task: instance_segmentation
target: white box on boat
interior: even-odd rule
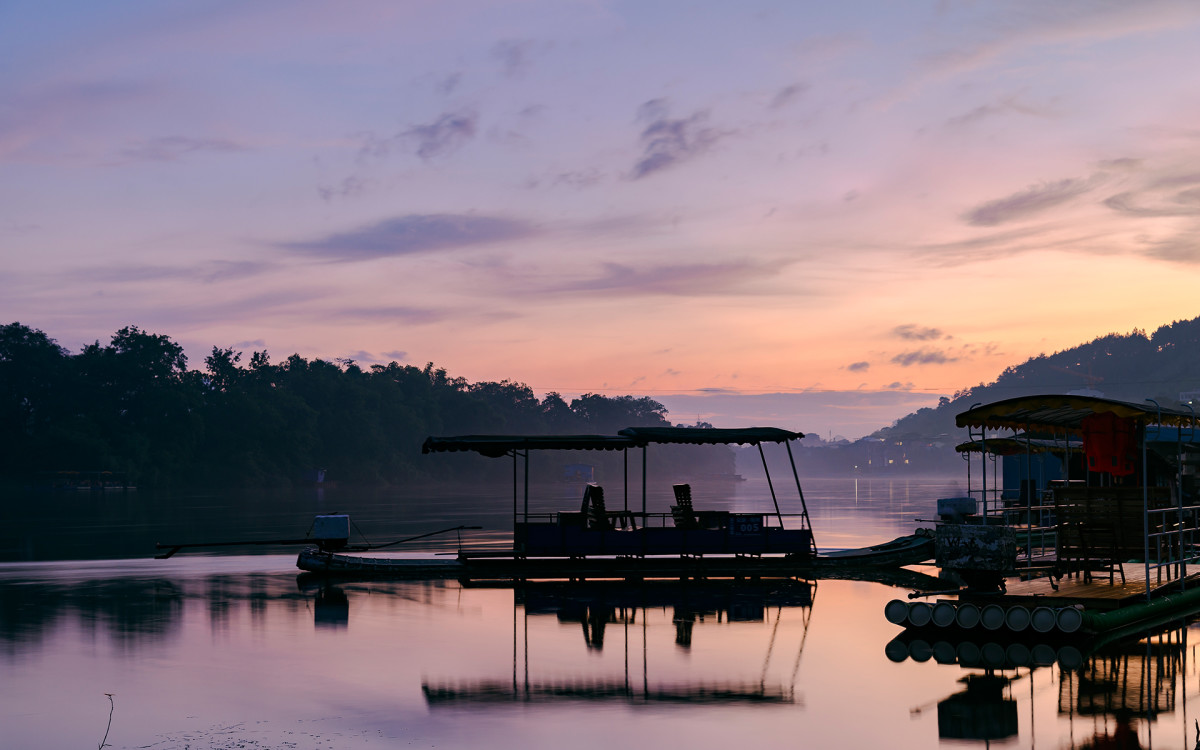
[[[937,499],[937,514],[944,519],[948,518],[959,519],[977,514],[977,501],[971,497],[956,497],[954,498],[941,498]]]
[[[349,516],[344,514],[338,515],[317,515],[314,520],[310,537],[315,540],[349,540]]]

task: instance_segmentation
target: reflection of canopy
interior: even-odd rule
[[[955,450],[961,453],[976,453],[985,452],[989,454],[1005,456],[1029,453],[1043,453],[1064,454],[1068,451],[1075,453],[1082,451],[1082,441],[1076,440],[1033,438],[1023,433],[1007,437],[1001,437],[965,442],[956,446]]]
[[[1160,409],[1151,404],[1138,404],[1094,397],[1053,394],[1013,398],[973,408],[956,416],[956,424],[960,427],[970,427],[1044,430],[1059,433],[1080,433],[1085,418],[1097,414],[1112,414],[1116,417],[1135,420],[1143,424],[1158,424],[1178,426],[1189,425],[1196,421],[1193,413],[1171,409]]]

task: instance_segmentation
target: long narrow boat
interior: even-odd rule
[[[474,452],[491,459],[509,457],[513,460],[513,548],[487,551],[461,550],[457,560],[431,561],[351,555],[331,548],[303,550],[296,564],[305,571],[335,575],[415,577],[431,575],[468,578],[711,577],[789,576],[819,570],[896,567],[923,562],[933,557],[933,538],[925,531],[869,547],[818,554],[803,493],[789,443],[803,434],[775,428],[714,429],[690,428],[627,428],[614,435],[430,437],[424,444],[423,453]],[[693,506],[689,484],[673,485],[675,504],[668,513],[647,511],[647,448],[652,445],[729,445],[752,445],[759,448],[774,511],[707,510]],[[529,512],[529,465],[531,452],[549,450],[623,451],[627,468],[629,449],[642,449],[641,510],[629,509],[629,481],[625,481],[622,509],[610,509],[600,485],[586,485],[580,509],[540,513]],[[798,512],[783,513],[762,447],[763,442],[784,444],[795,483]],[[518,482],[518,460],[524,460],[524,482]]]

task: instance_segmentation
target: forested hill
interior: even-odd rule
[[[140,486],[233,486],[276,485],[296,481],[313,469],[326,469],[330,480],[357,483],[399,483],[429,478],[511,474],[511,462],[461,455],[421,456],[420,445],[428,435],[485,434],[612,434],[627,426],[669,426],[666,407],[646,397],[586,395],[568,402],[555,392],[539,400],[527,385],[511,382],[468,382],[430,364],[422,368],[391,363],[364,368],[351,361],[308,360],[296,354],[274,364],[266,352],[253,352],[245,363],[241,352],[214,347],[202,370],[189,369],[182,347],[167,337],[126,326],[106,346],[97,342],[72,355],[41,331],[16,323],[0,326],[0,481],[26,482],[48,471],[116,471]],[[703,462],[705,471],[733,473],[733,451],[717,446],[680,459],[665,451],[659,468],[668,472],[679,460]],[[543,469],[575,461],[602,465],[621,458],[566,452],[544,462]]]
[[[1065,393],[1087,389],[1101,392],[1105,397],[1140,403],[1152,398],[1164,407],[1179,407],[1181,393],[1200,391],[1200,318],[1164,325],[1149,335],[1137,328],[1125,335],[1113,333],[1076,347],[1049,355],[1042,354],[1004,370],[995,381],[959,391],[950,398],[943,398],[938,407],[922,409],[899,420],[890,427],[875,433],[876,437],[933,439],[944,437],[954,440],[966,435],[954,425],[954,417],[977,403],[986,403],[1013,397],[1043,393]]]

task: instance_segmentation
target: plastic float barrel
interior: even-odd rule
[[[909,643],[909,654],[912,659],[917,662],[927,662],[931,657],[933,652],[931,647],[927,641],[920,639],[915,639]]]
[[[955,662],[957,657],[954,645],[946,641],[937,641],[932,646],[932,652],[934,660],[939,664],[951,664]]]
[[[907,644],[899,638],[895,638],[887,643],[885,647],[885,654],[890,661],[897,663],[905,661],[909,655],[909,649]]]
[[[1069,670],[1076,670],[1083,666],[1083,657],[1081,652],[1075,646],[1063,646],[1057,650],[1057,659],[1061,668]]]
[[[956,607],[952,602],[941,601],[932,606],[931,619],[934,625],[941,627],[948,627],[954,624],[956,620]]]
[[[1052,646],[1042,643],[1034,646],[1031,650],[1031,663],[1035,666],[1040,666],[1042,667],[1049,666],[1057,660],[1057,655],[1056,650]]]
[[[932,609],[928,603],[922,602],[916,602],[908,604],[908,622],[912,625],[918,627],[923,627],[929,624],[932,618]]]
[[[1031,618],[1029,610],[1023,606],[1018,605],[1009,608],[1005,614],[1005,623],[1009,630],[1016,632],[1020,632],[1024,630],[1029,626]]]
[[[959,664],[965,667],[974,667],[980,664],[982,656],[980,647],[971,641],[963,641],[958,644],[956,648],[956,653]]]
[[[1082,608],[1075,606],[1060,608],[1056,614],[1056,623],[1059,630],[1064,633],[1074,633],[1080,630],[1083,624],[1084,620],[1083,612]]]
[[[1005,648],[996,642],[987,642],[980,649],[982,662],[985,666],[993,668],[1003,668],[1005,660]]]
[[[909,610],[908,603],[897,599],[893,599],[886,604],[884,612],[886,619],[891,623],[898,626],[904,625],[908,618],[908,614]]]
[[[1006,647],[1005,653],[1006,662],[1010,663],[1014,666],[1029,666],[1032,660],[1032,656],[1030,648],[1024,644],[1019,642],[1013,642]]]
[[[969,603],[961,603],[957,608],[955,620],[959,627],[966,629],[974,628],[980,621],[980,610],[976,605]]]
[[[1035,632],[1042,633],[1048,633],[1055,629],[1057,621],[1055,610],[1049,607],[1043,606],[1038,606],[1031,611],[1030,616],[1030,625]]]
[[[996,603],[985,605],[980,611],[980,623],[985,629],[992,630],[997,630],[1003,627],[1005,623],[1005,609]]]

